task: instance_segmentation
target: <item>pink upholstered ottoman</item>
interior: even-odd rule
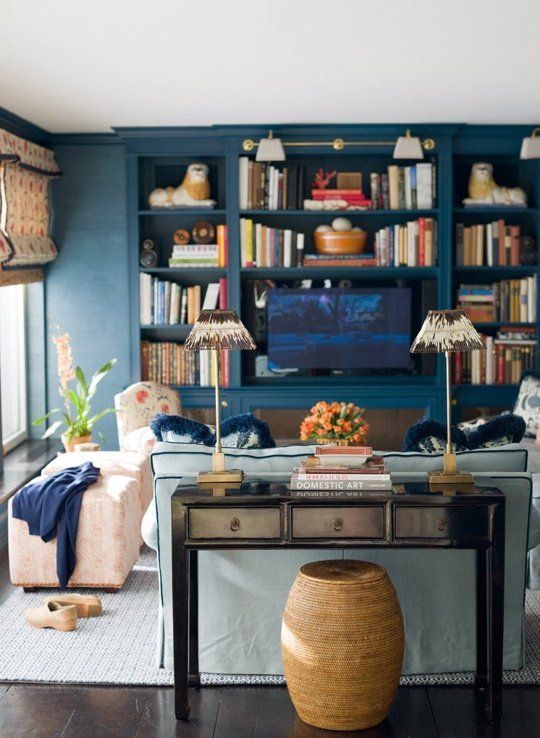
[[[43,476],[50,476],[68,467],[77,466],[89,461],[99,468],[103,476],[117,474],[132,477],[137,481],[137,496],[139,503],[139,529],[137,535],[140,546],[143,542],[140,532],[140,523],[153,497],[153,484],[149,457],[135,452],[101,451],[99,452],[83,452],[61,453],[41,471]]]
[[[94,587],[112,589],[121,588],[139,556],[140,512],[137,480],[133,477],[114,474],[109,476],[102,476],[84,492],[79,518],[76,549],[77,564],[69,583],[68,587]],[[37,536],[29,535],[27,522],[11,517],[11,499],[9,505],[8,528],[10,577],[13,585],[27,587],[59,587],[56,571],[56,539],[45,543]]]

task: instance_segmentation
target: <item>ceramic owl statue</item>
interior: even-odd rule
[[[188,167],[182,183],[177,187],[157,188],[150,193],[148,200],[150,208],[181,208],[186,207],[203,208],[213,208],[216,202],[210,198],[209,170],[207,165],[200,163],[192,163]]]
[[[501,186],[496,183],[493,174],[493,164],[485,162],[477,162],[472,165],[471,173],[468,185],[468,197],[463,200],[464,206],[485,205],[522,206],[527,206],[527,196],[523,189],[518,187],[512,188]]]

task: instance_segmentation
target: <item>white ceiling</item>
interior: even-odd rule
[[[401,122],[540,123],[540,87],[535,75],[540,69],[540,2],[534,0],[265,0],[47,0],[2,0],[0,40],[0,105],[53,132],[104,132],[115,126],[288,122]]]

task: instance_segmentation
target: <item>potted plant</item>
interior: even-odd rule
[[[300,428],[300,438],[304,441],[313,440],[320,444],[325,443],[331,443],[339,445],[364,445],[369,431],[369,424],[363,419],[364,409],[360,408],[352,403],[338,402],[328,402],[320,401],[311,408],[310,413],[302,422]]]
[[[95,394],[99,383],[113,367],[117,360],[113,359],[96,371],[88,382],[82,369],[78,366],[74,368],[69,333],[53,338],[57,353],[57,357],[59,384],[59,393],[64,402],[64,408],[54,408],[43,416],[33,421],[34,427],[43,424],[52,416],[60,414],[62,418],[55,421],[47,428],[42,438],[47,438],[65,425],[65,430],[61,435],[61,439],[67,452],[74,450],[75,444],[91,441],[93,432],[97,423],[105,416],[115,412],[115,408],[107,408],[94,415],[91,414],[91,401]]]

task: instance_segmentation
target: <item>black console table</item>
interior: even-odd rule
[[[450,488],[436,493],[423,483],[396,484],[390,492],[291,492],[287,484],[265,481],[245,482],[236,488],[216,487],[209,490],[183,480],[171,498],[174,645],[175,710],[177,719],[187,719],[189,715],[188,686],[199,686],[197,550],[204,549],[338,548],[347,549],[387,547],[476,549],[476,619],[477,665],[475,684],[478,698],[485,703],[486,717],[491,720],[499,719],[501,706],[503,640],[505,501],[504,494],[496,488]]]

